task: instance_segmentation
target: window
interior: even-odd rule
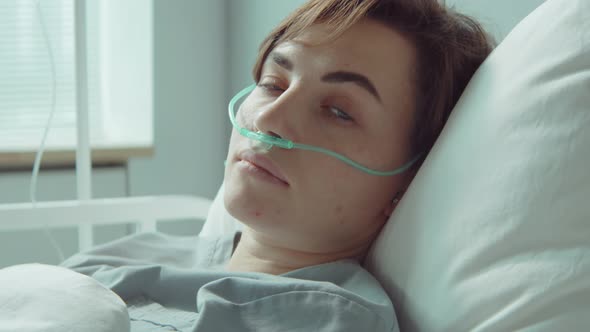
[[[111,159],[120,159],[130,156],[122,151],[144,154],[153,146],[152,2],[144,0],[86,0],[86,16],[88,104],[90,120],[90,139],[94,157],[107,160],[111,150]],[[1,0],[0,8],[0,165],[23,164],[32,164],[33,157],[39,146],[52,104],[52,67],[37,9],[37,0]],[[57,162],[71,162],[76,143],[76,118],[75,99],[77,86],[75,70],[74,0],[40,0],[39,5],[55,62],[56,76],[56,110],[46,145],[47,157],[51,160],[51,153],[61,156]]]

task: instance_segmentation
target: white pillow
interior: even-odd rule
[[[367,261],[368,268],[377,276],[393,299],[402,331],[590,331],[590,0],[549,0],[520,23],[491,55],[472,80],[433,150],[376,243]]]
[[[129,317],[125,303],[114,293],[89,277],[61,267],[39,264],[23,264],[0,269],[0,332],[26,331],[31,332],[128,332],[130,328]]]
[[[437,143],[376,243],[366,263],[388,291],[395,305],[402,331],[571,331],[590,330],[590,161],[590,0],[549,0],[519,24],[482,66],[468,87]],[[223,207],[223,185],[215,199],[202,234],[211,235],[234,231],[240,227]]]

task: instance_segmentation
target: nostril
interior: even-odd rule
[[[276,133],[272,131],[269,131],[267,134],[276,138],[281,138],[281,136]]]

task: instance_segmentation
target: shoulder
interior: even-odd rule
[[[397,331],[397,323],[391,302],[380,286],[369,273],[359,265],[351,262],[341,261],[298,270],[279,276],[262,275],[245,277],[231,277],[219,279],[204,286],[197,295],[197,306],[199,311],[213,307],[224,311],[223,317],[254,317],[262,324],[282,324],[273,326],[295,331],[301,325],[302,330],[359,331],[363,330],[378,331]],[[262,330],[270,326],[256,326]],[[272,317],[268,322],[266,317]]]
[[[175,269],[214,269],[223,264],[231,254],[231,238],[227,237],[206,238],[187,236],[175,236],[159,233],[142,233],[129,236],[97,246],[88,251],[77,253],[60,264],[62,266],[73,270],[77,272],[98,278],[99,271],[103,274],[117,274],[117,279],[130,274],[136,274],[138,269],[144,272],[155,267],[163,267]]]
[[[324,287],[328,290],[360,303],[364,302],[377,303],[386,310],[393,310],[393,306],[386,292],[374,276],[365,269],[357,262],[353,260],[341,260],[293,271],[284,275],[284,276],[304,282],[311,282],[317,287]]]

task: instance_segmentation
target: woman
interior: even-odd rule
[[[159,234],[138,235],[109,244],[69,259],[64,265],[94,277],[113,290],[127,302],[133,330],[154,329],[165,326],[196,331],[393,331],[398,329],[392,304],[377,282],[359,264],[376,236],[395,208],[424,158],[434,143],[451,111],[470,78],[492,49],[492,43],[479,25],[469,18],[446,9],[435,0],[310,0],[274,29],[263,43],[254,71],[256,85],[236,113],[225,173],[225,205],[230,214],[245,224],[242,237],[213,240],[176,238]]]
[[[257,86],[242,106],[243,126],[251,130],[329,149],[376,170],[394,169],[428,152],[471,75],[491,50],[490,42],[479,26],[466,17],[448,12],[434,1],[311,1],[294,13],[273,31],[263,44],[253,73]],[[225,177],[225,201],[228,212],[246,225],[243,237],[229,265],[230,270],[255,271],[277,274],[303,267],[353,257],[363,257],[371,243],[398,203],[419,165],[402,175],[381,177],[359,171],[335,158],[314,152],[276,148],[266,152],[263,146],[233,131]],[[264,167],[270,168],[275,175],[267,178],[255,175],[266,174]]]

